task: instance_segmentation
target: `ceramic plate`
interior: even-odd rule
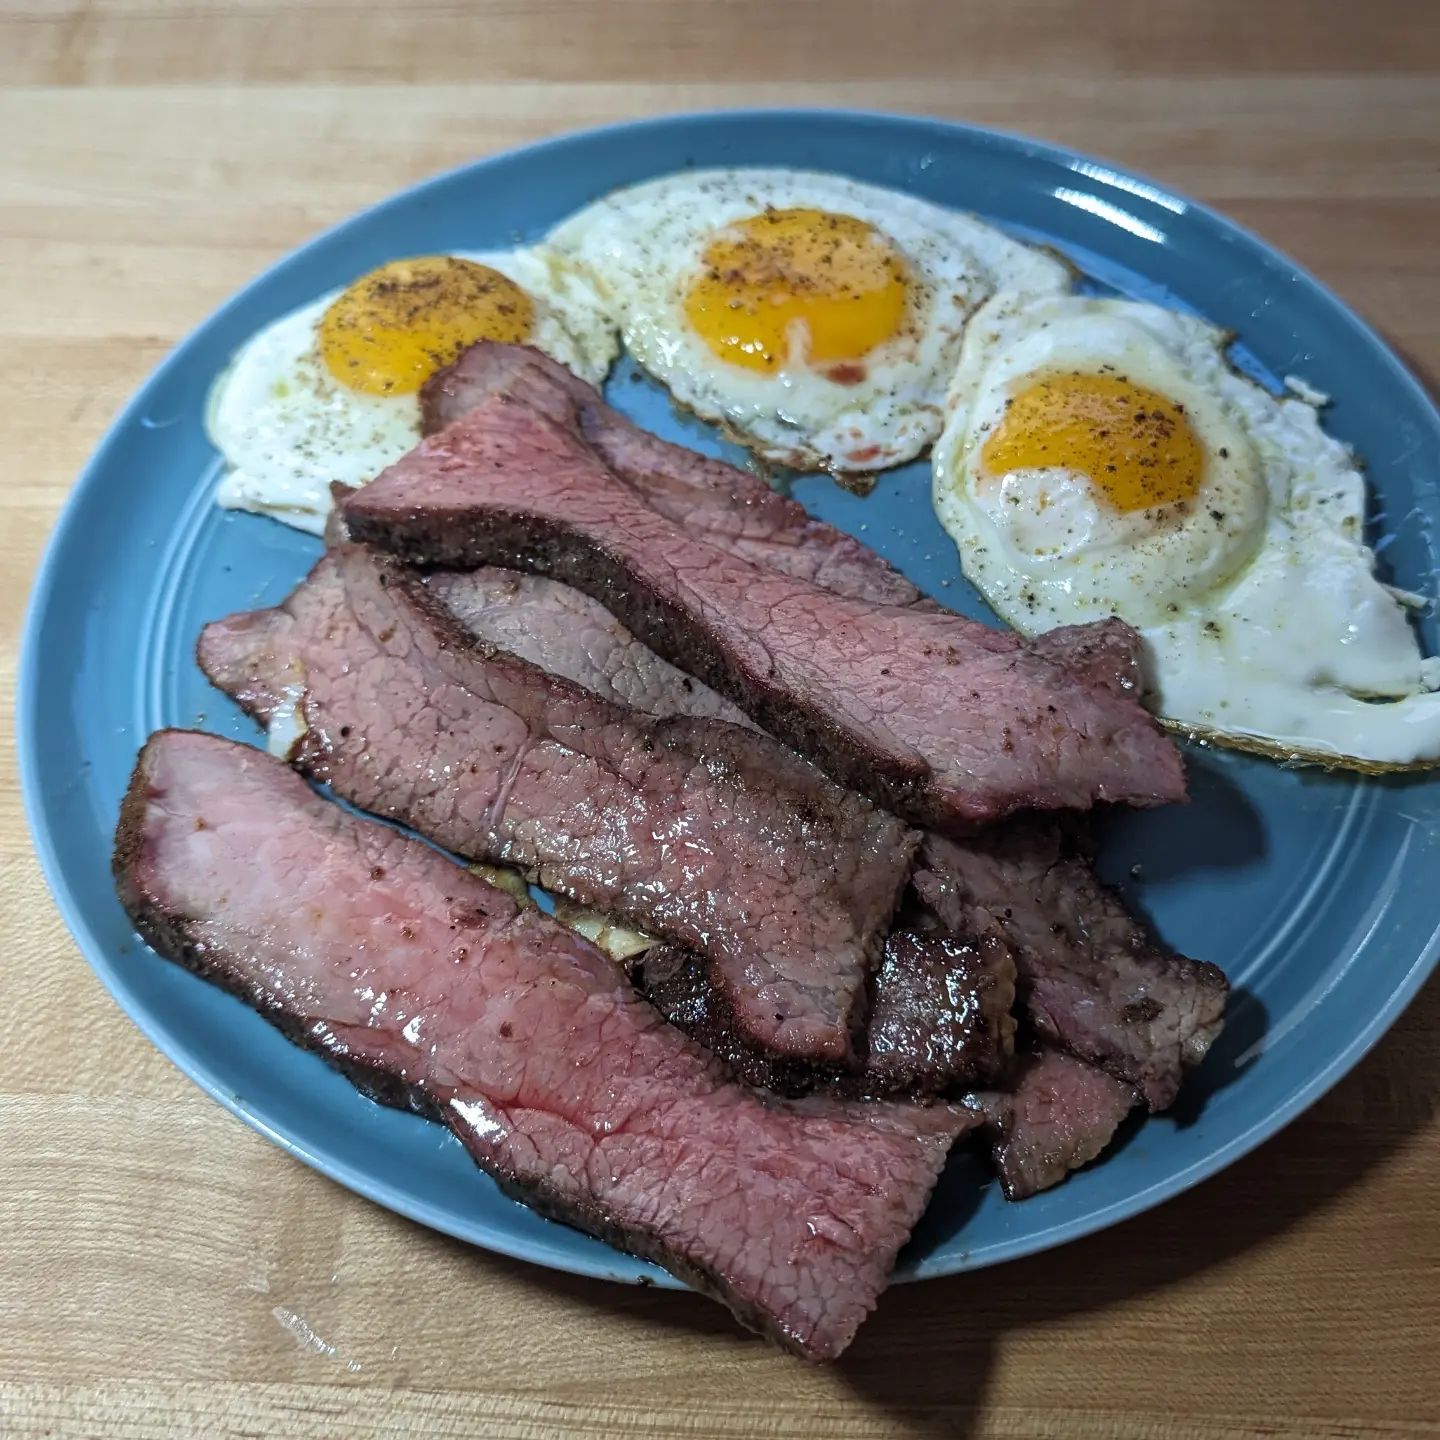
[[[37,581],[22,659],[18,736],[26,801],[39,853],[65,920],[100,977],[149,1038],[221,1103],[302,1160],[391,1209],[490,1249],[587,1275],[672,1283],[657,1270],[506,1200],[441,1128],[368,1102],[317,1058],[294,1048],[243,1005],[153,954],[136,939],[112,891],[107,863],[117,806],[139,745],[157,726],[194,726],[253,741],[255,728],[198,673],[191,652],[203,621],[281,599],[313,562],[319,543],[268,520],[216,509],[217,460],[201,428],[205,392],[236,346],[275,317],[395,256],[535,241],[568,212],[615,187],[690,166],[769,165],[830,170],[970,210],[1056,247],[1080,266],[1092,288],[1191,308],[1237,334],[1237,361],[1271,386],[1292,372],[1335,398],[1325,424],[1366,459],[1383,562],[1395,583],[1429,593],[1436,570],[1440,417],[1394,356],[1355,315],[1285,258],[1205,208],[1100,162],[1017,139],[927,120],[846,113],[754,112],[669,118],[578,134],[479,162],[403,193],[316,239],[255,280],[176,349],[121,415],[76,486]],[[1437,960],[1440,782],[1334,776],[1191,747],[1191,805],[1117,817],[1108,830],[1101,868],[1176,948],[1220,963],[1236,988],[1225,1031],[1172,1114],[1131,1126],[1109,1158],[1032,1201],[1007,1205],[977,1159],[957,1155],[900,1266],[904,1277],[940,1275],[1038,1251],[1136,1214],[1214,1173],[1277,1131],[1357,1062],[1415,992]],[[967,614],[993,619],[961,578],[955,553],[931,512],[925,462],[892,472],[863,500],[818,477],[797,481],[793,492],[816,514],[861,536],[928,591]],[[712,454],[728,450],[713,432],[675,416],[662,393],[622,364],[607,388],[613,402],[647,426]]]

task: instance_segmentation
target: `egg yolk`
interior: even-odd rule
[[[772,372],[789,363],[804,361],[814,366],[857,360],[898,333],[904,324],[909,284],[906,265],[885,237],[869,223],[847,215],[807,208],[773,209],[737,222],[711,240],[703,255],[704,270],[689,286],[683,307],[690,326],[722,360],[757,371]]]
[[[534,305],[528,294],[506,276],[487,266],[455,257],[435,256],[390,262],[353,283],[326,309],[319,326],[319,349],[332,376],[355,392],[385,395],[415,393],[432,373],[453,361],[462,349],[483,339],[517,343],[529,339],[534,321]]]
[[[1009,398],[1003,417],[982,445],[982,461],[988,473],[1002,475],[1024,469],[1055,467],[1081,471],[1118,512],[1132,512],[1194,499],[1202,483],[1205,453],[1182,406],[1157,392],[1114,375],[1070,371],[1035,380]]]

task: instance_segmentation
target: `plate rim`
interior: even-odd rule
[[[683,1288],[674,1278],[647,1265],[639,1276],[616,1274],[614,1265],[632,1263],[633,1257],[608,1248],[593,1260],[533,1238],[492,1231],[482,1240],[450,1218],[445,1208],[412,1199],[390,1182],[317,1150],[272,1124],[220,1081],[200,1053],[176,1038],[139,998],[131,994],[111,950],[80,919],[81,907],[59,856],[44,810],[37,736],[41,631],[59,581],[60,558],[87,498],[102,477],[107,455],[143,414],[149,395],[184,359],[193,343],[300,255],[346,232],[375,223],[386,211],[492,163],[597,140],[638,136],[679,126],[723,126],[737,121],[871,126],[961,136],[967,143],[1070,169],[1095,182],[1130,181],[1121,192],[1193,214],[1213,229],[1241,239],[1257,254],[1281,265],[1360,334],[1386,369],[1386,383],[1405,390],[1439,432],[1440,409],[1405,361],[1365,318],[1289,256],[1221,212],[1134,169],[1026,135],[929,115],[839,107],[758,107],[665,113],[554,134],[470,159],[405,186],[322,229],[267,264],[180,337],[125,402],[104,431],[70,488],[36,567],[20,633],[15,705],[17,765],[28,829],[51,897],[76,947],[119,1008],[162,1055],[209,1097],[288,1154],[374,1203],[479,1248],[560,1271],[599,1279]],[[1177,1197],[1232,1165],[1289,1125],[1359,1064],[1397,1020],[1440,962],[1439,930],[1426,942],[1369,1022],[1321,1067],[1310,1072],[1265,1116],[1182,1170],[1088,1214],[1059,1222],[1045,1231],[993,1245],[983,1257],[919,1264],[895,1283],[975,1270],[1047,1250],[1111,1227]]]

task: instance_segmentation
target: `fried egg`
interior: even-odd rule
[[[967,333],[934,454],[934,504],[958,548],[964,572],[1005,620],[1027,634],[1115,613],[1136,626],[1144,637],[1154,709],[1177,726],[1237,748],[1370,770],[1435,762],[1440,753],[1440,661],[1424,657],[1408,611],[1414,600],[1381,583],[1364,536],[1365,487],[1354,454],[1320,427],[1316,394],[1298,383],[1277,397],[1231,368],[1226,334],[1200,319],[1138,302],[1065,296],[1033,300],[999,296],[977,312]]]
[[[1071,274],[1062,262],[975,219],[914,197],[826,174],[773,169],[701,171],[671,175],[617,192],[575,214],[548,236],[549,243],[592,273],[636,361],[667,387],[679,405],[720,424],[764,459],[796,468],[855,473],[891,467],[920,453],[938,434],[944,390],[957,359],[965,321],[981,302],[996,291],[1053,292],[1067,288]]]
[[[220,505],[267,514],[312,533],[321,534],[330,507],[330,482],[361,485],[414,446],[420,435],[419,389],[429,376],[481,338],[532,344],[594,384],[602,381],[618,350],[618,337],[585,277],[570,262],[541,249],[422,257],[391,262],[271,324],[244,344],[212,387],[205,412],[207,432],[229,467],[216,495]]]

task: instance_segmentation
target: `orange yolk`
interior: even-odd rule
[[[1114,375],[1071,372],[1036,380],[1010,398],[1002,418],[983,444],[982,461],[989,474],[1001,475],[1024,469],[1059,467],[1083,472],[1117,511],[1131,512],[1194,499],[1202,482],[1205,453],[1182,406],[1161,394]]]
[[[353,283],[326,309],[319,326],[320,351],[331,374],[350,389],[370,394],[414,394],[432,373],[453,361],[462,349],[483,339],[518,343],[529,339],[534,321],[534,302],[515,282],[489,267],[459,258],[436,256],[390,262]]]
[[[905,319],[909,278],[903,261],[879,230],[854,217],[807,208],[769,210],[733,224],[711,241],[703,254],[704,270],[690,285],[683,304],[689,324],[717,356],[733,364],[767,373],[803,359],[812,365],[857,360],[899,332]]]

